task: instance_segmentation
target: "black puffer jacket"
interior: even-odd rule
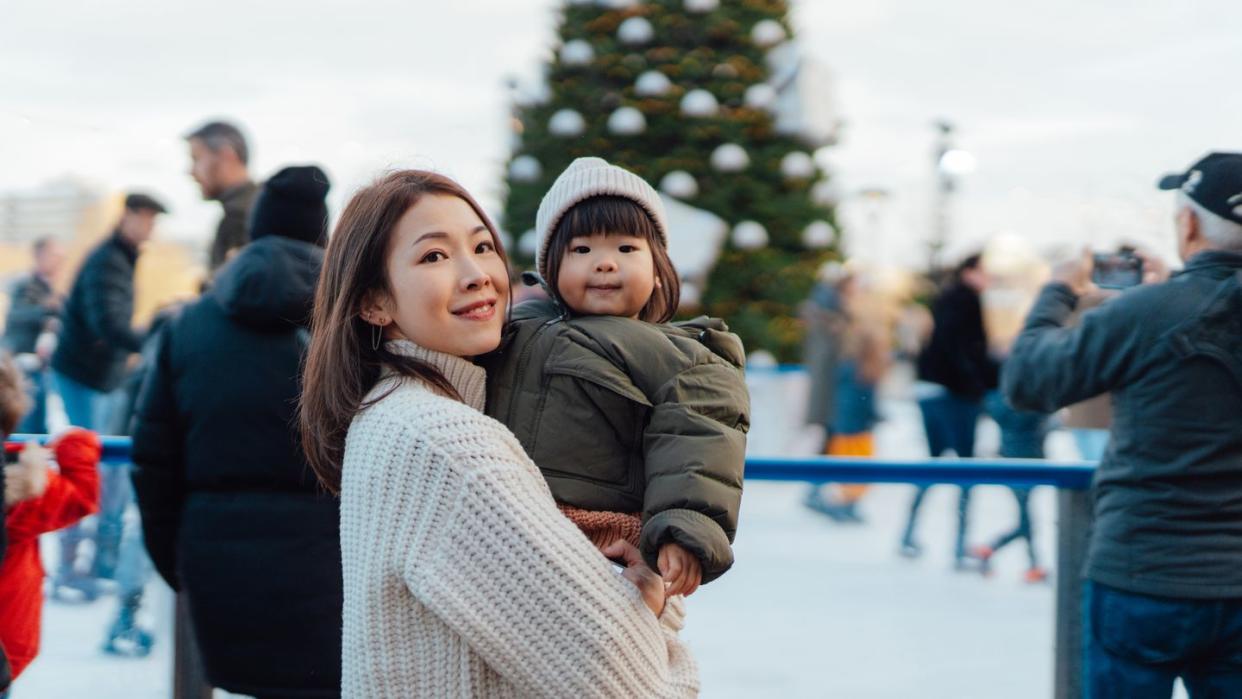
[[[260,696],[328,697],[339,694],[342,590],[337,501],[321,492],[300,448],[295,429],[295,410],[300,388],[299,371],[307,338],[305,329],[323,251],[311,244],[270,236],[248,245],[221,273],[210,293],[184,309],[161,330],[156,360],[141,395],[134,430],[134,479],[149,552],[162,577],[187,595],[209,682],[232,692]]]
[[[134,294],[134,272],[139,251],[116,232],[88,256],[75,280],[62,315],[62,332],[51,363],[54,370],[98,391],[109,392],[119,387],[124,378],[128,356],[141,350],[143,336],[131,328]]]
[[[931,340],[918,359],[918,378],[945,387],[951,394],[971,400],[981,400],[986,392],[997,387],[999,366],[989,355],[979,293],[958,281],[944,291],[932,305],[934,324]]]

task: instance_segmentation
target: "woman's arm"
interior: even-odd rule
[[[558,511],[541,477],[513,439],[471,439],[469,448],[449,447],[430,458],[447,460],[460,478],[446,489],[452,499],[445,517],[427,537],[428,545],[407,552],[403,565],[405,579],[417,599],[464,638],[489,666],[515,685],[521,695],[678,697],[697,695],[697,670],[691,656],[674,634],[647,608],[635,586],[622,578],[580,532]],[[496,430],[495,424],[480,417],[477,428],[480,434]]]
[[[679,373],[650,396],[654,408],[644,434],[644,456],[645,466],[644,521],[639,546],[648,564],[655,565],[661,549],[665,544],[678,544],[696,556],[702,567],[702,582],[710,582],[726,572],[734,562],[731,543],[736,532],[742,492],[746,437],[749,426],[749,396],[741,370],[719,361],[697,365]]]

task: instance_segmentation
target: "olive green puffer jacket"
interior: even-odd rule
[[[733,563],[731,544],[735,534],[742,491],[746,433],[749,427],[749,398],[743,375],[744,355],[741,342],[721,321],[705,317],[681,323],[657,324],[609,316],[566,316],[553,301],[530,301],[515,308],[501,348],[483,361],[488,370],[487,413],[509,427],[546,478],[556,501],[588,510],[643,513],[639,548],[654,570],[660,545],[676,542],[700,558],[704,583],[722,575]]]

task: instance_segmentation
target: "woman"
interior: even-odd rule
[[[692,658],[675,636],[681,622],[680,604],[665,605],[663,584],[630,545],[619,541],[604,552],[627,563],[621,576],[556,507],[542,476],[507,429],[482,414],[485,373],[469,359],[498,348],[509,298],[507,263],[493,226],[471,196],[453,181],[426,171],[398,171],[361,190],[346,207],[329,246],[316,297],[312,341],[305,372],[301,422],[304,448],[323,485],[341,495],[341,546],[345,589],[342,685],[344,696],[685,696],[697,693],[697,672]]]
[[[160,575],[186,598],[209,683],[231,692],[260,697],[339,697],[341,589],[337,502],[320,489],[300,449],[295,428],[299,370],[307,342],[306,327],[326,240],[328,179],[318,167],[288,167],[267,180],[251,214],[251,242],[220,272],[210,292],[166,322],[140,400],[134,431],[134,480],[147,548]]]

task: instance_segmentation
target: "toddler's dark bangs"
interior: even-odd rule
[[[557,247],[567,245],[571,238],[577,236],[624,234],[639,236],[654,244],[658,241],[658,231],[651,217],[642,206],[628,198],[616,196],[595,196],[578,203],[568,210],[558,223],[554,237]]]

